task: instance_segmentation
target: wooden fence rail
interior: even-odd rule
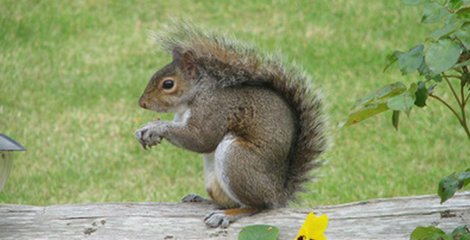
[[[458,194],[447,202],[441,205],[437,196],[433,195],[372,200],[354,203],[331,206],[322,206],[311,209],[305,208],[288,208],[265,211],[251,217],[241,219],[226,229],[216,228],[207,228],[202,221],[205,214],[214,208],[212,204],[194,203],[98,203],[45,206],[47,207],[35,206],[0,204],[0,239],[168,239],[237,239],[237,235],[243,227],[255,224],[268,224],[278,226],[281,232],[279,239],[293,239],[308,213],[313,210],[318,214],[327,214],[330,220],[326,235],[329,240],[340,240],[344,239],[355,240],[385,239],[389,240],[408,239],[410,234],[415,227],[432,225],[450,231],[458,226],[465,225],[470,226],[470,192],[463,192]]]

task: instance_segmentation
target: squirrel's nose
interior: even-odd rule
[[[145,109],[147,109],[148,104],[146,100],[142,99],[144,98],[142,96],[139,100],[139,106]]]

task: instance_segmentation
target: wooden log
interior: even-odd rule
[[[462,225],[470,225],[470,192],[464,192],[458,194],[447,202],[440,206],[438,197],[434,195],[381,199],[331,206],[323,206],[312,209],[308,208],[288,208],[265,211],[259,214],[239,220],[226,229],[206,227],[203,222],[203,216],[215,207],[211,204],[195,203],[98,203],[45,206],[47,207],[4,204],[0,204],[0,239],[185,239],[237,239],[237,235],[243,227],[255,224],[268,224],[278,226],[281,232],[279,239],[293,239],[309,212],[313,210],[318,214],[327,214],[329,218],[329,224],[326,235],[329,240],[353,239],[362,240],[380,239],[395,240],[409,239],[409,235],[415,227],[433,225],[448,231]]]

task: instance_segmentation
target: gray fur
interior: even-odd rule
[[[297,115],[298,127],[296,131],[297,144],[293,146],[293,150],[289,156],[290,165],[289,176],[287,184],[290,194],[303,189],[299,186],[310,179],[307,173],[314,168],[318,167],[322,164],[318,157],[327,149],[329,142],[326,130],[327,126],[322,95],[318,89],[314,87],[312,78],[293,63],[287,67],[279,55],[268,55],[260,53],[252,47],[233,38],[222,36],[202,30],[187,22],[175,22],[164,30],[156,34],[156,39],[161,45],[164,50],[171,51],[178,48],[182,52],[190,51],[195,54],[196,64],[220,86],[224,88],[241,85],[259,85],[266,86],[282,94]],[[223,59],[220,55],[231,56],[227,59]]]
[[[149,123],[138,130],[135,135],[144,148],[159,144],[162,138],[181,148],[204,154],[205,162],[206,189],[213,202],[223,208],[231,208],[224,211],[217,211],[207,217],[205,221],[207,225],[214,227],[221,225],[226,226],[242,216],[253,214],[260,209],[286,206],[290,200],[295,200],[295,193],[302,189],[301,184],[309,180],[308,171],[321,165],[318,156],[325,151],[327,144],[326,124],[321,95],[312,85],[312,79],[293,64],[286,67],[280,57],[260,54],[254,48],[230,38],[201,31],[190,24],[176,23],[173,27],[157,35],[157,39],[165,49],[171,52],[173,61],[154,74],[138,103],[141,107],[158,112],[178,112],[173,121],[157,121]],[[201,200],[196,197],[189,197],[185,200]],[[162,84],[171,82],[171,87]]]

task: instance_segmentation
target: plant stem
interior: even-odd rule
[[[443,76],[449,86],[449,87],[451,90],[459,105],[460,106],[462,105],[460,100],[452,85],[449,80],[447,76],[443,74]]]
[[[470,140],[470,130],[467,125],[466,121],[464,121],[454,109],[446,102],[441,98],[431,93],[430,95],[429,93],[429,97],[436,99],[442,103],[448,108],[452,111],[457,118],[464,129],[466,133],[469,140]],[[464,110],[462,106],[463,105],[460,105],[462,108]]]
[[[463,121],[462,125],[467,134],[467,135],[470,140],[470,132],[467,123],[465,108],[468,99],[468,95],[467,97],[465,97],[465,93],[464,89],[466,85],[465,84],[461,84],[461,98],[462,98],[460,106],[462,114],[462,121]],[[470,94],[469,95],[470,97]]]
[[[464,86],[466,86],[461,84],[461,90],[460,88],[461,92],[460,90],[461,96],[461,106],[464,107],[465,107],[466,104],[464,92]]]
[[[442,75],[448,78],[462,79],[462,77],[458,75]]]
[[[466,121],[464,121],[462,125],[462,126],[464,129],[466,133],[469,140],[470,140],[470,131],[466,123]]]
[[[431,93],[430,95],[429,93],[429,97],[436,99],[443,104],[452,111],[459,121],[465,131],[466,135],[467,133],[468,140],[470,140],[470,129],[468,128],[466,119],[462,119],[456,111],[445,101],[441,98]],[[461,104],[460,106],[462,109],[462,111],[465,111],[464,107]],[[465,118],[465,115],[464,116]]]
[[[467,122],[465,110],[465,103],[464,101],[462,105],[460,105],[462,113],[462,119],[461,124],[464,129],[466,132],[469,139],[470,141],[470,131],[467,125]]]
[[[458,113],[446,102],[441,98],[435,95],[434,96],[431,92],[431,94],[429,94],[429,97],[435,98],[436,99],[442,103],[454,113],[454,114],[458,119],[461,124],[462,124],[462,120]]]

